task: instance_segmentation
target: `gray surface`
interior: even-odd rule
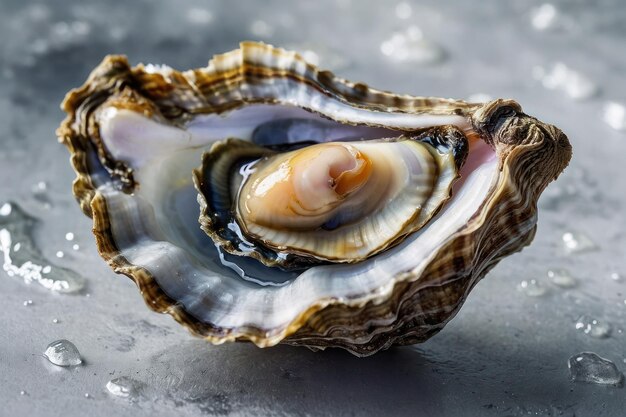
[[[626,369],[626,340],[622,328],[626,311],[626,283],[610,280],[612,271],[625,275],[626,229],[623,167],[626,153],[626,134],[611,130],[602,120],[602,104],[609,100],[626,101],[626,37],[626,6],[620,1],[558,3],[557,24],[542,32],[530,25],[535,2],[427,2],[413,5],[410,20],[397,18],[394,3],[367,1],[307,2],[294,10],[274,1],[264,6],[251,2],[205,3],[154,1],[123,1],[43,2],[4,0],[0,8],[0,205],[10,199],[41,220],[34,229],[34,240],[47,258],[86,277],[88,287],[78,295],[55,294],[0,272],[0,290],[4,306],[0,314],[0,415],[91,415],[255,415],[620,416],[626,411],[625,389],[570,382],[567,366],[569,356],[590,350]],[[393,349],[362,360],[340,351],[313,353],[303,349],[283,347],[262,350],[243,344],[214,347],[192,337],[169,318],[149,312],[130,280],[112,273],[96,253],[88,219],[81,214],[71,195],[72,172],[66,150],[55,141],[54,130],[63,116],[57,107],[67,89],[79,85],[106,53],[126,53],[132,62],[166,63],[181,70],[204,65],[211,55],[236,48],[238,40],[260,38],[249,31],[252,21],[263,19],[273,31],[257,22],[255,32],[273,44],[317,51],[322,65],[349,79],[364,81],[376,87],[414,94],[459,97],[480,93],[517,99],[527,112],[564,129],[573,143],[575,156],[568,171],[542,200],[538,234],[532,247],[502,262],[478,285],[459,314],[438,336],[419,346]],[[418,24],[426,36],[447,52],[444,61],[428,65],[396,62],[381,54],[380,43],[410,24]],[[547,67],[559,61],[594,80],[600,92],[587,100],[575,101],[562,92],[545,89],[533,76],[535,66]],[[63,338],[73,341],[83,354],[84,365],[65,370],[48,363],[42,355],[49,342]],[[104,387],[111,378],[129,376],[145,383],[143,397],[131,400],[112,397]],[[598,245],[597,250],[571,255],[564,253],[560,236],[566,231],[582,231]],[[612,335],[603,339],[593,338],[575,329],[576,318],[585,313],[612,324]],[[549,282],[545,272],[552,267],[567,267],[580,283],[573,289],[560,289]],[[549,291],[542,297],[529,297],[515,289],[522,280],[539,279]],[[196,19],[188,20],[189,9],[204,6],[213,17]],[[44,194],[31,191],[41,180],[48,184]],[[66,231],[76,234],[75,242],[65,241]],[[60,249],[67,255],[59,260],[54,254]]]

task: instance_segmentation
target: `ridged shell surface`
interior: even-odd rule
[[[67,94],[62,108],[69,114],[58,130],[59,139],[68,147],[77,176],[72,189],[83,211],[93,219],[93,229],[100,254],[116,272],[129,276],[138,286],[149,308],[168,313],[196,334],[214,343],[248,340],[262,347],[285,343],[313,348],[340,347],[362,357],[392,346],[422,342],[437,332],[455,315],[473,286],[501,259],[530,243],[536,231],[537,201],[542,190],[564,170],[571,156],[571,147],[563,132],[524,113],[513,100],[495,100],[483,105],[448,99],[415,97],[376,90],[360,83],[351,83],[306,63],[299,55],[261,43],[244,42],[239,49],[213,58],[205,68],[180,72],[165,66],[142,65],[131,67],[124,56],[107,56],[83,85]],[[214,243],[201,229],[192,173],[213,144],[231,137],[253,141],[255,128],[277,119],[310,121],[329,143],[347,137],[371,139],[417,133],[439,126],[453,126],[464,133],[469,143],[469,152],[449,201],[425,226],[394,247],[356,264],[318,265],[296,273],[279,271],[217,250]],[[288,134],[281,142],[293,140]]]

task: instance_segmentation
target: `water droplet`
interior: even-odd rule
[[[57,250],[56,255],[59,258],[63,258],[64,256],[64,252],[62,251],[58,251]]]
[[[141,394],[144,387],[143,383],[129,377],[124,376],[122,377],[116,378],[109,381],[106,385],[107,390],[113,395],[118,397],[127,398],[132,398],[136,397]]]
[[[48,209],[52,206],[51,202],[47,194],[48,185],[45,181],[41,181],[31,187],[31,190],[33,194],[34,198],[42,204],[43,208]],[[47,46],[42,47],[47,49]],[[37,43],[33,44],[37,46]],[[44,44],[46,43],[42,41]]]
[[[112,26],[109,30],[108,34],[112,41],[118,42],[124,40],[127,36],[127,31],[124,27],[118,26]]]
[[[77,244],[74,244],[72,247],[72,248],[74,251],[78,251],[80,248],[81,247]]]
[[[48,52],[50,47],[48,42],[44,39],[35,39],[37,40],[33,41],[30,47],[31,52],[38,55],[42,55]]]
[[[26,391],[22,390],[21,392],[20,390],[20,395],[22,396],[26,395]]]
[[[72,241],[74,238],[74,234],[72,232],[68,232],[67,234],[66,232],[65,239],[68,241]]]
[[[84,397],[88,399],[91,398],[90,394],[89,393],[85,393],[84,396]]]
[[[76,346],[68,340],[63,339],[50,343],[44,353],[45,357],[52,363],[58,366],[76,366],[81,364],[82,360],[79,352]]]
[[[33,302],[32,300],[27,300],[23,302],[23,305],[26,306],[30,306],[34,303]]]
[[[32,188],[33,192],[38,192],[45,191],[47,188],[47,186],[46,182],[42,181],[40,181]]]
[[[255,20],[250,26],[250,32],[255,36],[263,38],[264,37],[271,37],[274,32],[274,28],[266,22],[262,20]]]
[[[14,252],[18,252],[21,248],[21,242],[20,244],[19,242],[14,245],[13,250]]]
[[[612,128],[619,131],[626,131],[626,107],[623,103],[615,102],[609,102],[604,105],[603,111],[603,118],[604,122],[608,124]]]
[[[583,315],[576,320],[575,328],[578,330],[592,337],[597,338],[605,338],[609,337],[612,331],[612,328],[610,324],[599,320],[592,317],[588,315]]]
[[[567,232],[562,235],[562,239],[566,252],[570,254],[577,253],[581,253],[591,251],[597,249],[597,247],[593,241],[586,235],[582,233],[578,232]]]
[[[534,9],[531,13],[531,22],[533,27],[537,30],[541,31],[546,30],[552,28],[557,20],[558,12],[557,8],[553,4],[546,3]]]
[[[562,288],[572,288],[576,286],[579,282],[565,269],[558,269],[554,268],[556,269],[551,269],[547,271],[547,275],[550,279],[552,283]]]
[[[613,272],[609,275],[611,279],[612,280],[618,282],[619,282],[623,281],[623,277],[617,272]]]
[[[623,375],[618,369],[615,364],[607,359],[605,359],[592,352],[583,352],[571,357],[568,362],[571,380],[573,381],[604,385],[622,386],[623,381]]]
[[[382,54],[397,62],[401,62],[423,64],[433,64],[442,61],[445,55],[444,51],[440,46],[433,42],[424,38],[421,30],[418,26],[412,25],[404,32],[394,32],[390,38],[382,42],[380,49]]]
[[[491,95],[484,93],[475,93],[467,97],[467,101],[473,103],[485,103],[490,101],[494,99]]]
[[[518,291],[522,292],[526,295],[530,297],[539,297],[545,295],[547,292],[547,288],[542,285],[539,281],[533,279],[529,280],[524,280],[520,282],[517,286]]]
[[[401,2],[396,6],[395,11],[397,17],[401,19],[408,19],[411,17],[412,13],[412,8],[410,4],[406,2]]]
[[[1,209],[7,214],[0,216],[0,261],[2,268],[8,276],[14,276],[23,278],[24,282],[28,284],[35,282],[50,290],[65,293],[76,292],[83,288],[85,279],[71,270],[52,265],[45,259],[35,244],[32,235],[32,229],[37,222],[34,218],[26,214],[18,205],[7,203],[3,207],[9,207],[9,209]],[[19,251],[14,250],[19,243]]]
[[[91,26],[88,22],[82,21],[74,21],[70,22],[60,21],[51,26],[50,32],[47,38],[42,40],[42,46],[37,49],[36,52],[43,53],[49,50],[63,50],[75,45],[79,45],[85,42],[91,31]]]
[[[193,7],[187,11],[186,15],[187,21],[195,25],[205,25],[209,23],[213,20],[213,14],[208,10],[203,8],[199,8]]]
[[[574,100],[582,100],[587,99],[595,95],[598,91],[596,84],[584,75],[570,68],[563,63],[555,63],[551,69],[547,70],[542,67],[535,67],[533,70],[533,76],[540,81],[546,89],[561,91]]]
[[[50,16],[51,12],[48,6],[40,4],[30,5],[26,10],[27,16],[34,21],[41,22],[47,20]]]
[[[0,208],[0,216],[7,216],[11,214],[12,208],[11,204],[9,203],[4,203]]]
[[[52,323],[57,324],[59,323],[59,320],[55,318],[52,320]]]

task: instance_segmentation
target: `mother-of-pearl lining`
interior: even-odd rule
[[[412,235],[401,245],[360,264],[321,266],[309,269],[285,286],[251,288],[240,281],[224,277],[202,265],[186,250],[168,241],[166,204],[168,190],[191,185],[191,169],[199,164],[202,149],[187,151],[191,148],[202,148],[226,137],[249,138],[255,126],[263,121],[275,118],[278,110],[281,117],[320,117],[294,107],[262,105],[250,105],[225,115],[206,115],[196,118],[184,129],[161,124],[129,110],[105,109],[100,115],[101,136],[106,147],[116,159],[126,161],[135,171],[135,177],[141,185],[132,197],[105,186],[101,188],[109,206],[113,235],[122,255],[131,263],[142,266],[149,270],[166,293],[183,304],[186,310],[200,320],[228,327],[250,325],[266,328],[284,325],[317,300],[329,298],[349,299],[381,296],[392,288],[390,277],[407,270],[419,270],[425,266],[436,249],[456,230],[463,226],[478,209],[498,173],[493,151],[482,142],[473,148],[466,166],[475,167],[469,172],[462,171],[464,184],[428,227]],[[462,116],[417,115],[375,112],[348,107],[355,120],[365,119],[371,123],[406,129],[453,124],[467,131],[469,124]],[[175,174],[167,168],[176,167]]]

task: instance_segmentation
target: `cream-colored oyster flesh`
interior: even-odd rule
[[[357,262],[384,248],[406,229],[410,229],[406,224],[418,216],[433,194],[439,174],[435,160],[424,144],[407,140],[394,143],[344,143],[334,142],[312,146],[300,151],[295,151],[257,168],[261,177],[256,179],[253,172],[244,184],[239,195],[237,207],[238,216],[247,233],[274,247],[293,248],[301,252],[314,254],[324,259]],[[451,188],[453,175],[448,175],[445,187]],[[336,227],[324,227],[331,222],[340,224]],[[285,178],[276,178],[274,173],[284,174]]]
[[[433,335],[453,317],[476,282],[503,257],[519,250],[533,239],[537,219],[536,202],[542,190],[566,167],[572,151],[566,137],[557,129],[524,114],[518,104],[509,100],[497,100],[481,105],[446,99],[412,97],[383,92],[337,78],[306,63],[296,54],[262,44],[244,43],[239,50],[215,57],[206,68],[187,71],[148,71],[142,66],[131,68],[124,57],[108,56],[82,87],[69,93],[63,105],[69,115],[57,133],[70,150],[77,175],[73,190],[84,212],[93,218],[99,253],[117,271],[134,279],[151,309],[168,313],[195,333],[215,343],[245,339],[263,347],[287,342],[313,348],[342,347],[358,355],[367,355],[395,344],[417,343]],[[414,135],[445,125],[456,128],[467,138],[469,149],[450,197],[430,219],[400,242],[356,263],[320,264],[290,273],[266,266],[249,257],[232,255],[202,231],[192,174],[217,142],[233,138],[268,149],[297,142],[346,143],[344,150],[367,153],[368,141]],[[241,230],[231,230],[240,252],[251,250]]]
[[[217,143],[203,159],[203,164],[195,173],[194,178],[201,206],[200,221],[203,229],[225,250],[234,254],[252,256],[269,266],[293,266],[299,262],[309,266],[316,261],[356,263],[399,243],[407,236],[424,226],[449,198],[452,186],[465,159],[468,143],[462,132],[449,127],[444,129],[433,129],[419,135],[367,141],[335,142],[318,143],[287,152],[275,153],[247,141],[230,140]],[[248,240],[253,240],[270,252],[269,257],[261,251],[240,251],[228,231],[233,226],[238,227]]]

